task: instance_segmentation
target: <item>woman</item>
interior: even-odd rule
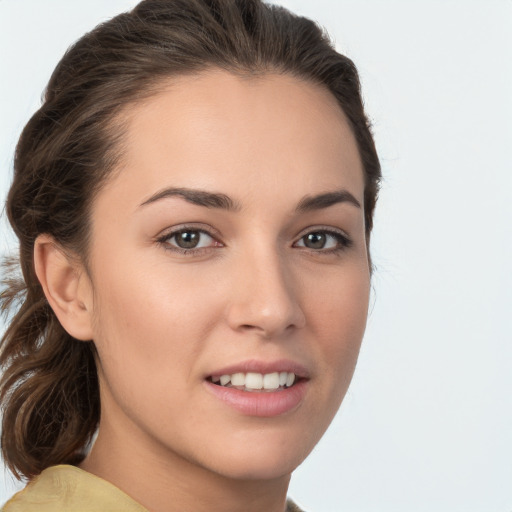
[[[368,248],[380,174],[378,159],[361,101],[357,71],[350,60],[336,52],[315,23],[259,1],[145,0],[129,13],[118,16],[84,36],[67,52],[52,76],[42,106],[25,127],[16,150],[14,181],[7,200],[7,214],[19,241],[23,280],[6,279],[1,306],[14,313],[2,342],[3,456],[12,473],[31,481],[3,510],[230,510],[279,511],[296,509],[286,498],[290,476],[322,436],[341,403],[352,376],[366,322],[371,270]]]

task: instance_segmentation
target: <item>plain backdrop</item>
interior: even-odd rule
[[[318,21],[330,32],[339,50],[351,57],[359,67],[367,109],[372,119],[384,176],[372,242],[375,269],[372,306],[358,368],[342,408],[325,437],[292,479],[290,493],[308,512],[512,512],[512,273],[510,269],[512,208],[512,0],[281,0],[281,4]],[[11,179],[13,150],[22,127],[38,107],[41,94],[53,68],[69,45],[99,22],[135,5],[134,0],[0,0],[0,196],[3,202]],[[2,252],[16,248],[2,218],[0,242]],[[2,503],[16,486],[7,472],[0,493]]]

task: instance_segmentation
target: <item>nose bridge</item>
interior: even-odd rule
[[[275,243],[254,243],[247,247],[238,255],[233,274],[234,278],[232,300],[229,313],[229,322],[232,328],[239,330],[253,330],[265,337],[269,337],[277,335],[292,327],[301,328],[305,321],[297,293],[297,286],[292,270],[287,262],[286,257],[278,251]]]

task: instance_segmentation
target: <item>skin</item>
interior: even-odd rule
[[[296,206],[307,197],[345,189],[363,206],[363,172],[354,137],[334,97],[321,87],[287,75],[242,78],[223,71],[209,71],[197,76],[173,79],[163,91],[127,111],[126,150],[119,170],[99,193],[94,202],[87,273],[68,260],[45,235],[36,243],[36,269],[47,295],[63,326],[77,339],[93,339],[97,349],[101,396],[101,422],[97,441],[81,467],[113,483],[152,511],[283,511],[290,475],[319,441],[339,407],[351,380],[365,327],[370,286],[363,209],[348,201],[300,212]],[[302,365],[309,371],[306,392],[299,406],[269,419],[247,415],[223,403],[205,389],[205,378],[218,369],[250,359],[267,362],[286,358]],[[239,208],[232,210],[199,206],[176,194],[143,204],[169,186],[226,194]],[[186,255],[178,251],[172,229],[185,227],[210,233],[201,237],[201,248]],[[326,234],[326,248],[306,247],[304,235],[328,231],[340,232],[351,241],[346,248],[332,235]]]

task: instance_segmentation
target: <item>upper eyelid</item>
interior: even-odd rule
[[[301,230],[297,236],[297,240],[301,239],[306,235],[310,233],[319,232],[323,232],[341,235],[348,239],[351,239],[350,235],[346,231],[342,229],[331,226],[317,225],[313,225],[315,226],[310,226]]]
[[[159,240],[165,238],[169,238],[181,232],[189,230],[192,231],[197,231],[208,235],[217,240],[221,237],[219,231],[209,226],[199,223],[189,223],[170,227],[163,230],[158,234],[155,238]]]

